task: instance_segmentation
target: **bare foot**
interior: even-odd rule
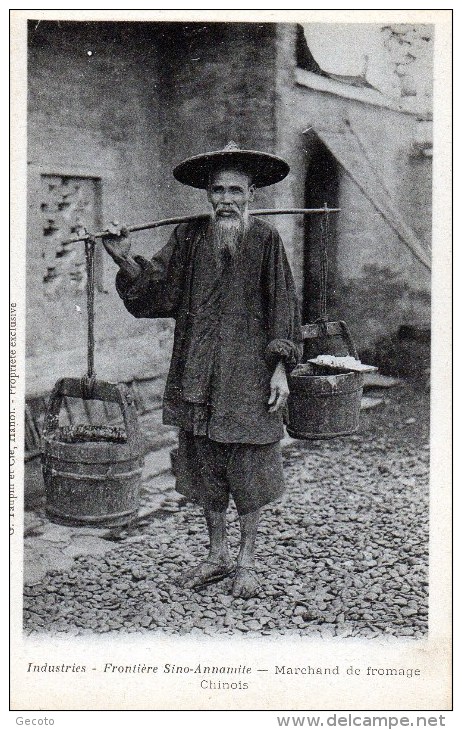
[[[230,563],[225,561],[217,562],[206,559],[197,565],[181,574],[178,582],[181,586],[189,589],[215,582],[225,578],[233,572],[233,567]]]
[[[256,569],[251,567],[241,566],[237,566],[236,571],[236,575],[233,586],[232,594],[235,598],[239,597],[247,599],[257,596],[260,585]]]

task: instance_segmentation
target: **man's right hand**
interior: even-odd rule
[[[129,233],[127,229],[118,225],[115,221],[108,226],[108,234],[102,237],[103,244],[107,252],[113,259],[116,263],[120,265],[127,260],[131,247],[131,243],[128,237]]]
[[[133,280],[137,278],[141,272],[141,268],[137,262],[129,256],[131,244],[128,238],[129,234],[128,230],[124,227],[120,227],[117,223],[112,223],[108,228],[109,233],[102,237],[103,244],[107,252],[118,265],[128,278]]]

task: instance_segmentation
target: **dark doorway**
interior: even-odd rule
[[[310,140],[305,188],[305,204],[307,208],[322,208],[326,202],[329,207],[338,207],[340,167],[338,162],[328,149],[317,136],[313,135]],[[303,322],[314,322],[319,315],[320,278],[321,234],[321,215],[310,215],[305,217],[304,273]],[[330,232],[328,248],[329,271],[328,276],[327,311],[333,315],[336,308],[336,272],[337,250],[336,219],[337,213],[329,215],[329,226]]]

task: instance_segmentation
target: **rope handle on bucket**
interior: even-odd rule
[[[96,375],[94,367],[94,352],[95,348],[94,329],[95,272],[95,249],[96,241],[94,237],[88,236],[85,240],[85,250],[86,272],[87,278],[86,283],[87,305],[87,374],[81,378],[82,399],[91,399],[96,380]]]
[[[98,400],[117,403],[120,408],[125,426],[127,438],[127,442],[131,456],[138,457],[142,451],[143,445],[133,396],[126,386],[97,380],[94,365],[95,340],[94,336],[95,294],[95,249],[96,241],[94,236],[86,236],[85,241],[85,255],[87,279],[86,283],[87,305],[87,372],[82,378],[62,378],[56,383],[50,396],[42,431],[42,438],[44,442],[59,428],[59,418],[63,397],[79,398],[83,400]]]
[[[321,217],[320,226],[321,224],[321,240],[320,263],[320,280],[319,303],[319,316],[318,320],[323,326],[327,321],[327,294],[328,272],[328,247],[330,236],[329,210],[326,202],[324,205],[324,213]]]
[[[317,338],[321,336],[340,336],[345,340],[348,350],[348,354],[358,360],[358,353],[348,328],[345,322],[341,320],[331,321],[326,320],[325,322],[318,321],[308,324],[302,325],[302,332],[303,340],[309,340]]]

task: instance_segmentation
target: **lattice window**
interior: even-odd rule
[[[100,217],[100,180],[96,178],[41,174],[41,202],[40,200],[44,267],[43,280],[45,295],[49,298],[57,298],[68,295],[75,295],[85,291],[86,281],[84,243],[64,244],[65,239],[71,238],[83,228],[91,231],[98,228]],[[97,268],[96,275],[97,283],[101,276],[100,256],[97,256]]]

